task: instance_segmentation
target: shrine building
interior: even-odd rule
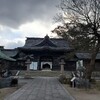
[[[18,52],[19,52],[17,57],[18,57],[19,62],[23,62],[21,61],[24,60],[26,61],[22,61],[27,63],[29,62],[30,62],[30,66],[29,69],[32,70],[42,70],[46,69],[55,70],[60,70],[60,61],[65,54],[69,54],[73,50],[68,41],[65,40],[61,38],[49,38],[49,36],[47,35],[43,38],[27,38],[25,42],[25,45],[22,47],[18,47]],[[65,67],[65,70],[69,69],[70,70],[75,69],[75,61],[69,61],[64,64],[68,66]],[[27,61],[28,59],[28,62]],[[25,64],[24,65],[25,67]]]
[[[75,71],[78,65],[77,66],[77,61],[80,61],[82,66],[86,66],[85,67],[89,64],[91,58],[91,54],[87,52],[88,53],[83,52],[75,53],[73,57],[74,58],[69,59],[70,54],[72,54],[74,50],[72,46],[69,41],[67,41],[62,38],[51,38],[47,35],[43,38],[27,37],[25,43],[25,45],[21,47],[18,47],[14,49],[4,49],[3,45],[2,47],[1,45],[0,48],[1,52],[8,56],[9,57],[14,59],[17,61],[11,62],[9,64],[9,68],[7,69],[14,70],[56,70],[56,71],[61,69],[61,62],[63,59],[64,63],[64,70],[67,71]],[[95,70],[100,70],[100,53],[98,53],[95,62]]]

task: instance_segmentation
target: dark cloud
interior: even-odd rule
[[[30,22],[36,20],[42,20],[47,21],[52,19],[57,11],[57,9],[56,5],[58,5],[60,0],[0,0],[0,24],[15,28],[19,27],[18,26],[27,22]]]

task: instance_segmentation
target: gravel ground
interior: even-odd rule
[[[0,100],[4,100],[4,97],[11,94],[12,93],[18,89],[17,87],[12,87],[8,88],[4,88],[0,89]]]
[[[70,94],[77,100],[100,100],[100,91],[99,91],[96,89],[87,89],[89,90],[83,89],[72,88],[68,85],[64,85],[64,86],[67,90],[67,92],[68,90]]]

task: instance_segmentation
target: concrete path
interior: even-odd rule
[[[5,100],[76,100],[74,99],[70,96],[70,95],[63,87],[59,82],[57,79],[58,78],[44,77],[39,77],[41,78],[36,78],[32,80],[25,85],[23,87],[16,91],[12,94],[4,99]]]

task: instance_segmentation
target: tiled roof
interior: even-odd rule
[[[43,46],[56,47],[57,47],[50,39],[48,35],[46,36],[45,37],[40,43],[39,43],[34,46],[36,46],[40,47]]]
[[[6,55],[10,57],[13,57],[17,55],[18,51],[15,49],[3,49],[2,52]]]
[[[69,42],[61,38],[49,38],[49,42],[47,42],[51,44],[50,46],[49,44],[49,48],[54,48],[52,49],[56,48],[54,49],[60,49],[58,48],[62,49],[60,48],[64,49],[68,49],[68,50],[72,49],[72,48],[69,43]],[[25,46],[24,44],[23,48],[29,48],[33,49],[31,48],[36,49],[37,47],[38,44],[38,48],[39,47],[41,48],[45,46],[45,44],[43,45],[43,42],[45,38],[27,38],[26,41]],[[52,43],[50,43],[50,42],[51,42]],[[51,46],[52,45],[54,46]]]
[[[89,53],[76,53],[76,56],[80,59],[91,59],[91,54]],[[98,53],[96,57],[96,59],[100,59],[100,53]]]
[[[0,59],[3,59],[11,61],[15,61],[15,59],[11,58],[3,53],[2,52],[0,49]]]

